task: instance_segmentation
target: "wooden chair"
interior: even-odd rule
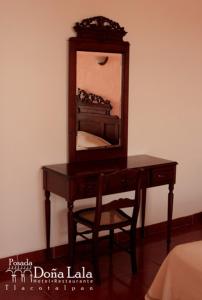
[[[92,233],[92,259],[95,278],[98,283],[100,282],[99,268],[98,263],[98,236],[100,231],[109,230],[110,243],[109,243],[111,251],[113,249],[114,237],[114,230],[119,228],[125,232],[129,233],[130,239],[130,245],[129,249],[123,248],[131,254],[131,265],[133,274],[137,271],[136,250],[136,227],[139,210],[140,202],[141,170],[134,170],[124,170],[118,171],[108,174],[100,174],[98,178],[97,187],[96,206],[94,207],[83,209],[75,212],[73,217],[74,221],[74,245],[75,247],[76,237],[78,234],[87,240],[86,234]],[[103,204],[103,195],[109,195],[115,185],[117,191],[117,185],[119,191],[128,190],[133,190],[135,194],[133,199],[123,198],[111,201],[107,204]],[[85,225],[88,229],[82,232],[77,232],[77,224],[79,223]],[[132,217],[121,209],[133,207]],[[127,226],[131,226],[129,230],[123,228]]]

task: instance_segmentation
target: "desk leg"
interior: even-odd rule
[[[145,216],[146,200],[146,188],[143,188],[141,191],[141,237],[144,238],[145,230],[144,231],[145,227]]]
[[[74,230],[73,225],[73,202],[69,202],[68,200],[67,204],[68,202],[68,217],[67,215],[68,219],[68,246],[69,262],[70,266],[74,265],[73,264],[73,254],[74,248],[73,250],[74,240],[73,242],[74,237],[73,230]]]
[[[174,189],[174,184],[169,184],[169,188],[168,201],[168,211],[167,228],[167,249],[168,253],[170,249],[171,238],[172,222],[173,205],[173,201],[174,195],[173,191]]]
[[[47,256],[49,259],[51,255],[50,254],[50,215],[51,211],[50,213],[51,208],[50,197],[50,192],[46,190],[45,191],[45,211],[46,227],[46,246]]]

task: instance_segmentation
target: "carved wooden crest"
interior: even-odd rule
[[[81,38],[86,38],[100,40],[122,40],[124,35],[127,33],[124,29],[124,27],[121,27],[118,23],[111,20],[105,17],[101,16],[98,16],[90,18],[84,19],[79,23],[78,21],[74,27],[74,29],[76,32],[78,37]]]
[[[110,112],[112,108],[112,106],[110,102],[110,100],[106,100],[104,99],[100,96],[92,93],[88,93],[84,90],[80,89],[78,89],[77,100],[79,103],[79,110],[80,110],[82,105],[84,105],[90,109],[96,109],[95,106],[98,106],[99,104],[100,108],[98,107],[96,108],[103,111],[104,114],[110,115]]]

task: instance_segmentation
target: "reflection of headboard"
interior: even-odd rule
[[[113,116],[109,114],[112,108],[111,104],[109,100],[105,100],[101,97],[92,93],[88,93],[84,90],[78,89],[77,100],[77,130],[85,131],[100,137],[111,143],[113,145],[119,145],[120,125],[120,118],[117,116]]]

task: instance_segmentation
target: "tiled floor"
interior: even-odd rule
[[[2,276],[0,283],[0,300],[7,300],[46,300],[50,299],[71,300],[85,300],[89,299],[100,300],[126,299],[143,300],[144,296],[150,285],[159,267],[166,255],[166,245],[165,240],[159,237],[157,238],[147,238],[138,244],[138,272],[135,276],[130,273],[130,260],[128,254],[123,252],[115,252],[111,260],[108,254],[102,254],[100,258],[100,266],[102,283],[99,286],[92,283],[73,284],[75,283],[31,283],[29,277],[26,278],[26,283],[22,284],[18,278],[16,285],[16,290],[14,290],[15,286],[10,280],[5,280],[5,276]],[[202,227],[198,226],[192,226],[177,231],[173,234],[172,243],[172,247],[178,244],[202,239]],[[54,260],[39,265],[45,270],[50,272],[52,268],[57,268],[58,271],[66,273],[66,262],[64,257],[60,259]],[[78,266],[85,266],[87,271],[91,271],[91,265],[87,260],[85,256],[80,255],[78,264]]]

